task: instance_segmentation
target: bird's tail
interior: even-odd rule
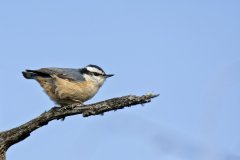
[[[35,72],[31,70],[27,70],[22,72],[23,76],[27,79],[34,79],[37,75],[38,74],[34,73]]]

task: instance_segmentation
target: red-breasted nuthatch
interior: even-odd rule
[[[62,106],[66,105],[70,105],[76,103],[82,103],[92,98],[96,94],[107,78],[113,76],[113,74],[106,74],[103,69],[98,66],[94,65],[89,65],[81,69],[63,68],[43,68],[36,70],[27,70],[22,72],[23,76],[27,79],[34,79],[42,86],[44,90],[51,99],[58,104]]]

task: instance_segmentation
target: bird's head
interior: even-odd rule
[[[91,64],[85,67],[80,69],[80,71],[83,76],[86,80],[87,81],[91,81],[95,83],[100,86],[104,83],[106,79],[113,76],[113,74],[106,74],[103,69],[96,65],[91,65]]]

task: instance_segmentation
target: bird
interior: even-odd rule
[[[27,69],[22,72],[23,76],[27,79],[33,79],[37,81],[44,90],[49,97],[57,104],[61,106],[76,104],[82,104],[86,101],[94,97],[106,80],[108,78],[113,76],[115,74],[106,74],[102,68],[96,65],[90,64],[83,68],[56,68],[58,67],[42,68],[37,70],[33,70]]]

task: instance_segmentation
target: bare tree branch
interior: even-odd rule
[[[79,105],[77,104],[69,106],[61,107],[54,107],[50,109],[50,110],[43,113],[39,116],[22,125],[12,129],[2,132],[0,132],[0,160],[4,160],[6,159],[5,155],[8,148],[13,145],[23,140],[29,136],[30,136],[30,133],[39,128],[43,126],[48,124],[50,121],[55,120],[62,119],[68,116],[76,115],[77,114],[82,114],[84,118],[85,117],[102,114],[109,111],[115,110],[122,109],[125,107],[129,107],[134,105],[147,103],[151,101],[151,99],[157,97],[158,95],[159,94],[153,95],[155,94],[148,94],[141,96],[137,96],[131,95],[115,98],[92,104],[86,105]]]

